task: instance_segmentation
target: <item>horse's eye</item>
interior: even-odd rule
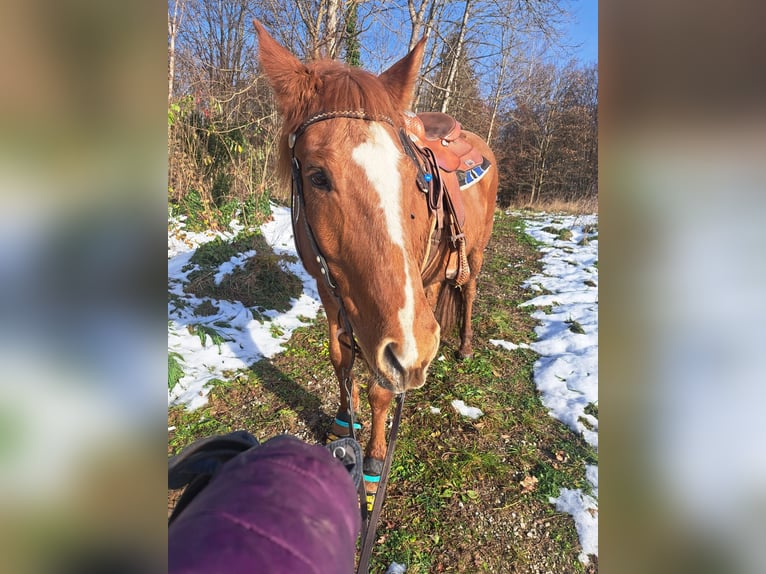
[[[311,174],[310,179],[312,186],[319,189],[328,190],[330,189],[330,183],[325,173],[321,171],[316,172]]]

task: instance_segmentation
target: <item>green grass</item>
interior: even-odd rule
[[[185,227],[191,231],[203,231],[209,229],[226,229],[237,212],[239,212],[238,219],[246,225],[256,225],[266,220],[270,213],[269,195],[265,193],[255,196],[249,197],[243,201],[233,198],[226,200],[212,201],[197,190],[190,189],[177,201],[168,201],[173,215],[186,215]]]
[[[199,324],[190,324],[187,328],[190,333],[199,337],[202,346],[206,347],[209,339],[210,342],[218,347],[219,353],[221,352],[221,345],[226,341],[231,340],[224,337],[215,329],[207,325]]]
[[[538,355],[529,349],[505,350],[487,343],[490,338],[529,344],[535,340],[533,308],[517,306],[535,295],[520,285],[540,268],[536,243],[528,239],[521,219],[497,213],[493,237],[487,250],[474,312],[474,357],[460,363],[453,357],[459,341],[448,336],[431,367],[425,387],[408,393],[388,490],[371,563],[371,572],[383,572],[392,561],[407,564],[408,574],[432,572],[582,572],[577,534],[570,516],[556,512],[547,498],[559,495],[559,488],[586,488],[585,464],[598,462],[596,452],[550,415],[540,402],[533,380],[533,367]],[[285,431],[311,442],[322,441],[338,406],[338,385],[328,357],[326,321],[322,315],[312,324],[295,331],[285,352],[269,360],[263,360],[211,389],[209,405],[193,414],[171,409],[168,423],[176,427],[169,438],[169,454],[198,437],[243,428],[263,440]],[[361,421],[369,425],[370,415],[364,396],[367,373],[359,360],[354,371],[361,384]],[[476,421],[461,416],[449,403],[458,398],[486,413]],[[530,475],[538,480],[530,491],[520,482]],[[439,407],[440,413],[432,413],[430,407]],[[597,404],[589,410],[597,416]]]
[[[211,415],[209,406],[190,412],[185,411],[180,407],[174,407],[169,410],[169,426],[175,426],[174,430],[170,433],[168,455],[178,454],[183,448],[199,438],[230,432],[223,422]]]
[[[246,232],[229,241],[217,238],[199,247],[191,258],[188,269],[195,268],[188,275],[188,283],[184,286],[185,291],[198,297],[232,301],[238,301],[251,308],[254,319],[263,320],[263,313],[267,308],[283,312],[290,308],[292,299],[299,297],[302,291],[302,283],[298,278],[284,269],[285,262],[295,260],[289,256],[277,256],[262,236],[258,233]],[[248,250],[255,250],[255,255],[246,260],[243,265],[224,277],[219,284],[215,283],[214,278],[220,266],[235,256]],[[197,316],[211,315],[217,312],[214,305],[202,303],[194,310]]]
[[[220,309],[209,300],[204,300],[201,304],[197,305],[193,311],[194,316],[210,316],[219,313]]]
[[[217,237],[210,241],[199,246],[190,259],[190,263],[204,267],[215,268],[228,261],[233,257],[245,251],[254,249],[257,242],[259,247],[266,245],[259,233],[248,231],[240,234],[232,240],[226,240],[220,237]]]
[[[173,390],[179,380],[183,377],[184,373],[179,361],[183,362],[183,358],[179,353],[173,352],[168,352],[168,369],[167,373],[168,383],[168,388],[169,392]]]
[[[540,229],[543,231],[555,235],[557,239],[564,241],[570,241],[573,235],[571,230],[566,228],[558,228],[551,226],[547,226]]]
[[[579,322],[575,320],[570,317],[570,318],[565,321],[566,324],[569,325],[569,330],[576,334],[585,334],[585,330]]]

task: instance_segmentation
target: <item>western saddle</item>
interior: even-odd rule
[[[428,195],[429,207],[436,215],[435,222],[423,268],[426,269],[436,253],[431,247],[440,244],[445,223],[449,234],[449,244],[450,250],[446,273],[447,280],[457,287],[462,287],[470,277],[464,229],[465,215],[461,191],[479,181],[487,172],[491,164],[464,136],[460,123],[450,116],[439,112],[425,112],[418,114],[406,111],[405,116],[405,148],[418,167],[419,172],[418,181],[422,191]],[[415,146],[415,152],[409,142]]]

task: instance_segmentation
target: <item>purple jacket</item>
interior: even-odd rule
[[[311,445],[283,434],[237,456],[224,465],[207,486],[180,514],[169,527],[168,538],[169,574],[185,573],[344,574],[353,572],[357,537],[361,527],[360,513],[354,484],[346,469],[324,447]]]

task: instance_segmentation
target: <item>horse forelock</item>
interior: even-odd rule
[[[358,68],[352,68],[340,62],[331,60],[317,60],[306,65],[309,81],[302,83],[303,88],[292,93],[293,100],[282,105],[283,125],[280,142],[279,169],[280,178],[284,184],[289,184],[291,173],[288,137],[306,120],[319,113],[343,111],[363,111],[371,117],[387,117],[392,119],[398,126],[401,122],[401,110],[396,109],[384,85],[377,76]],[[338,141],[339,146],[344,142]]]

